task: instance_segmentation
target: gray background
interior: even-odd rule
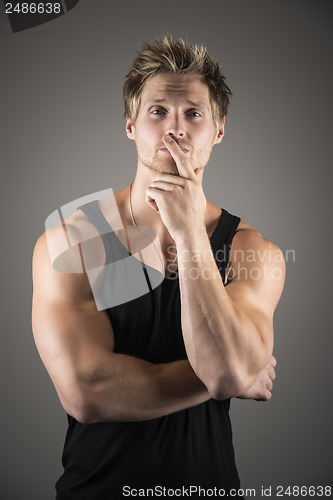
[[[295,249],[296,261],[288,263],[285,289],[275,316],[275,354],[278,360],[277,376],[272,400],[268,403],[233,400],[232,415],[237,463],[243,487],[255,487],[259,497],[261,485],[332,485],[332,448],[331,355],[332,344],[330,251],[332,247],[330,202],[332,153],[332,67],[331,2],[296,0],[173,1],[161,2],[145,0],[115,3],[108,0],[81,0],[74,10],[47,24],[13,35],[1,4],[0,44],[1,70],[1,193],[2,235],[1,340],[1,381],[2,385],[0,495],[3,500],[47,500],[55,498],[54,483],[62,472],[61,455],[67,424],[66,416],[34,345],[31,328],[31,257],[35,241],[44,230],[44,220],[56,208],[79,197],[110,187],[117,191],[133,180],[136,167],[135,146],[125,135],[122,101],[122,85],[131,60],[140,44],[168,32],[176,36],[187,36],[191,43],[204,43],[223,66],[229,84],[234,94],[223,143],[215,148],[205,173],[204,186],[209,200],[240,216],[283,250]]]

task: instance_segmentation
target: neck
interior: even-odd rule
[[[153,227],[160,234],[169,234],[161,219],[159,212],[156,211],[146,203],[146,190],[151,184],[153,180],[157,177],[158,173],[150,172],[152,171],[143,172],[138,169],[134,180],[132,184],[131,193],[131,202],[134,219],[137,225],[148,226]]]

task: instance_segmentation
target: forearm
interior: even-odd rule
[[[188,361],[184,360],[171,363],[155,365],[140,359],[120,354],[110,354],[101,364],[96,372],[102,375],[90,377],[90,380],[81,380],[81,387],[85,395],[86,405],[84,419],[86,423],[105,421],[136,421],[153,419],[200,404],[211,398],[207,389],[200,379],[196,376]]]
[[[252,385],[259,372],[267,363],[265,350],[260,336],[255,326],[246,315],[241,313],[227,294],[212,253],[209,240],[206,234],[196,234],[177,242],[179,276],[181,299],[181,315],[183,335],[188,358],[195,372],[208,388],[213,397],[220,399],[237,396]]]

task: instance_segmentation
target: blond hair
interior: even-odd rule
[[[136,58],[131,62],[130,70],[127,74],[123,90],[123,96],[125,108],[124,116],[129,118],[135,123],[139,110],[142,90],[144,85],[155,75],[159,73],[188,74],[197,74],[203,77],[209,88],[213,120],[218,127],[222,122],[227,113],[229,103],[229,99],[232,94],[229,88],[225,82],[225,78],[220,69],[218,62],[214,61],[204,46],[192,45],[182,39],[176,40],[170,35],[165,35],[162,39],[156,40],[150,44],[144,43]]]

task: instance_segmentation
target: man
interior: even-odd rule
[[[203,172],[214,146],[222,141],[230,92],[218,65],[203,48],[165,37],[150,45],[146,44],[133,62],[124,87],[124,94],[127,137],[135,141],[138,163],[134,182],[115,195],[117,215],[111,198],[82,205],[62,226],[64,230],[82,236],[82,220],[96,230],[93,249],[85,254],[80,246],[80,257],[84,272],[75,273],[65,266],[59,271],[50,258],[45,232],[37,241],[33,259],[34,292],[32,321],[36,345],[68,416],[69,425],[63,453],[64,473],[56,484],[58,500],[102,500],[132,496],[162,496],[180,496],[203,497],[198,488],[215,491],[216,497],[224,491],[238,499],[239,479],[235,463],[229,414],[230,397],[270,400],[276,360],[273,356],[273,314],[283,289],[285,267],[282,252],[245,222],[206,200],[202,186]],[[97,307],[88,274],[97,263],[116,264],[129,257],[134,273],[140,268],[148,284],[147,292],[109,307]],[[106,281],[110,283],[119,278],[119,266]],[[161,270],[166,270],[158,285],[152,285],[153,278],[161,275]],[[119,214],[124,230],[115,232]],[[52,232],[53,242],[60,238],[59,228]],[[223,249],[224,260],[216,259]],[[143,258],[144,246],[150,249]],[[258,258],[243,258],[250,253]],[[87,264],[89,259],[96,260],[94,265]],[[120,283],[126,284],[120,271]]]

